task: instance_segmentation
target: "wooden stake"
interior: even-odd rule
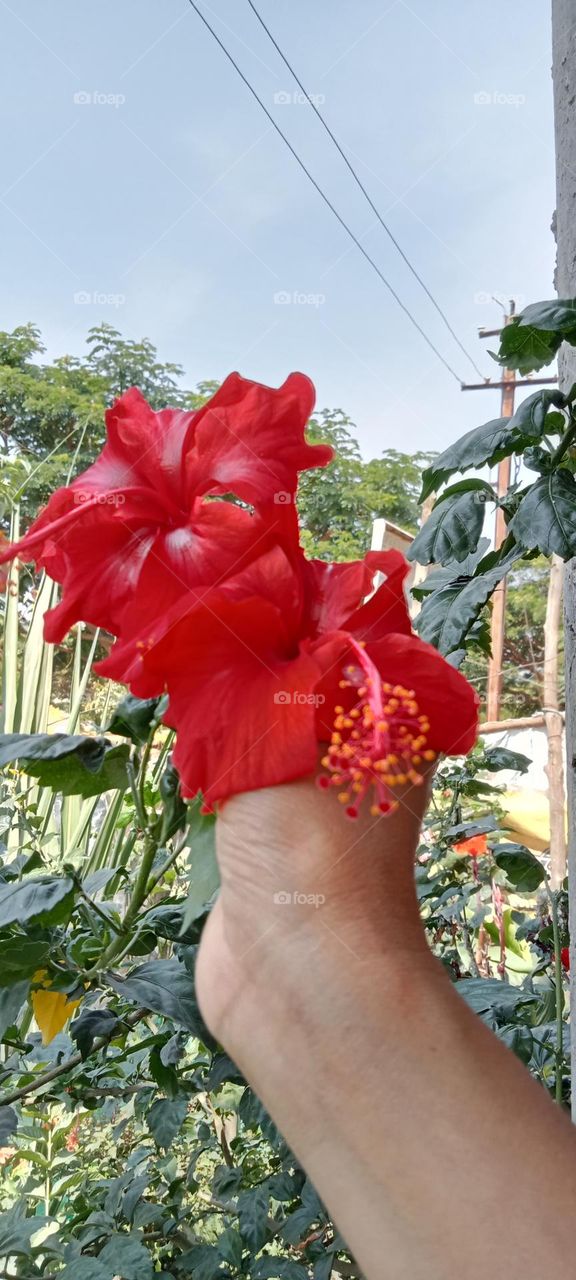
[[[563,752],[563,716],[560,710],[558,688],[558,657],[563,579],[563,564],[560,558],[554,554],[551,561],[545,624],[544,664],[543,690],[544,716],[548,745],[547,773],[550,825],[551,886],[555,890],[561,886],[566,874],[565,794]]]

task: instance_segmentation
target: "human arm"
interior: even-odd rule
[[[467,1007],[428,948],[414,894],[413,863],[425,799],[422,789],[411,789],[395,815],[348,824],[338,807],[306,781],[236,797],[226,805],[217,823],[222,892],[203,941],[198,972],[199,997],[207,1022],[240,1066],[309,1174],[368,1280],[475,1280],[496,1265],[499,1253],[508,1280],[540,1280],[543,1272],[561,1280],[574,1274],[573,1224],[576,1207],[576,1137],[568,1121],[517,1060]],[[273,900],[277,894],[290,895],[291,902]]]

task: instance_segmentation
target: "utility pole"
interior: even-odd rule
[[[556,160],[556,228],[557,250],[556,288],[560,297],[576,298],[576,127],[574,111],[576,96],[576,0],[552,0],[553,74]],[[572,559],[565,567],[564,593],[565,665],[565,707],[568,828],[568,883],[571,944],[570,951],[570,1003],[572,1078],[572,1117],[576,1122],[576,724],[576,559]],[[576,378],[576,351],[565,344],[561,350],[559,364],[561,389],[567,392]]]
[[[504,647],[506,592],[506,577],[494,591],[491,615],[491,655],[488,668],[486,720],[490,722],[499,720],[502,685],[502,674]],[[487,380],[478,384],[462,384],[461,390],[501,389],[501,417],[511,418],[514,413],[516,387],[534,386],[557,381],[555,377],[518,379],[514,370],[504,369],[500,381]],[[511,473],[511,457],[506,457],[498,463],[497,490],[499,499],[504,497],[510,487]],[[495,549],[499,549],[506,537],[506,525],[503,510],[499,506],[496,513],[495,536]],[[482,329],[478,330],[481,339],[500,335],[501,329]],[[504,325],[509,324],[515,315],[515,303],[512,299],[504,319]]]

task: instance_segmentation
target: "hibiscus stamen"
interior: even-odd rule
[[[430,727],[428,718],[421,713],[413,690],[400,684],[392,685],[382,680],[365,653],[357,648],[358,664],[351,663],[346,667],[339,687],[357,690],[357,703],[349,710],[339,705],[335,707],[335,721],[330,745],[321,763],[327,771],[317,779],[321,789],[339,788],[338,800],[345,806],[346,816],[355,819],[363,802],[370,795],[370,814],[375,817],[393,812],[398,808],[397,789],[408,784],[421,786],[425,778],[417,767],[436,758],[436,753],[427,747],[427,737]]]

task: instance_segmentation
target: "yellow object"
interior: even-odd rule
[[[502,798],[501,802],[506,813],[504,826],[511,838],[525,845],[534,852],[541,852],[548,849],[550,844],[550,823],[548,797],[545,792],[533,790],[528,789],[507,792]]]
[[[31,993],[32,1005],[35,1019],[42,1036],[42,1042],[44,1046],[48,1045],[64,1027],[74,1011],[80,1004],[81,1000],[69,1000],[67,994],[47,988],[39,988]],[[41,981],[47,972],[43,970],[34,975],[34,981]]]

